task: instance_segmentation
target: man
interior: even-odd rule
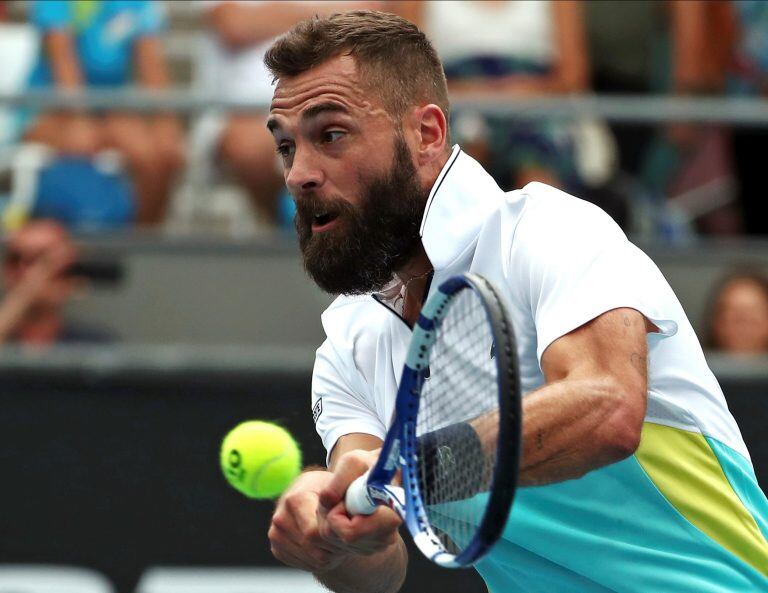
[[[408,561],[394,512],[382,507],[369,517],[347,517],[342,500],[347,486],[374,463],[391,414],[410,329],[427,294],[453,274],[470,271],[484,275],[501,290],[516,329],[523,387],[524,446],[518,495],[502,539],[477,568],[492,591],[621,591],[686,592],[765,591],[768,586],[768,503],[757,485],[744,443],[681,306],[655,265],[629,241],[606,214],[587,203],[537,182],[505,195],[475,161],[448,143],[448,104],[443,69],[431,45],[415,26],[393,15],[362,11],[302,22],[273,44],[264,61],[278,80],[268,122],[284,164],[285,180],[297,203],[297,228],[305,266],[319,287],[341,295],[322,316],[327,338],[318,351],[313,379],[313,414],[327,450],[329,470],[306,470],[278,502],[269,533],[273,554],[287,564],[308,570],[333,591],[394,592],[401,586]]]
[[[64,307],[82,282],[66,271],[76,262],[77,250],[65,228],[53,220],[34,220],[8,235],[3,256],[3,281],[5,293],[0,301],[0,344],[13,343],[35,346],[45,346],[63,342],[107,342],[113,340],[108,334],[95,328],[87,328],[67,323],[64,317]]]

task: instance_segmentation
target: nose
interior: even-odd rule
[[[289,190],[293,195],[297,195],[303,192],[319,189],[323,183],[324,179],[324,174],[322,169],[319,164],[319,160],[316,155],[309,150],[297,148],[294,153],[291,165],[287,172],[286,179],[286,184]]]

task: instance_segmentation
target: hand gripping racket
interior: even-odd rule
[[[425,302],[412,335],[396,400],[394,417],[375,467],[349,485],[344,504],[350,514],[372,514],[377,505],[388,505],[400,515],[422,553],[438,565],[449,567],[469,566],[486,554],[502,534],[509,514],[516,486],[521,446],[521,402],[516,345],[510,320],[494,287],[481,276],[467,274],[450,278]],[[392,484],[399,469],[401,486]]]

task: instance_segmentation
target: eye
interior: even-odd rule
[[[327,130],[323,132],[322,137],[324,143],[332,143],[338,140],[343,137],[346,133],[340,130]]]
[[[276,152],[283,158],[289,158],[292,154],[293,150],[293,146],[288,143],[282,143],[276,147]]]

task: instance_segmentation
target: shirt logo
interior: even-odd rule
[[[319,398],[315,404],[312,409],[312,413],[313,421],[316,424],[319,418],[322,413],[322,398]]]

